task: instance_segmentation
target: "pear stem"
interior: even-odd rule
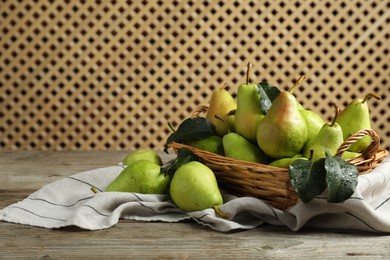
[[[301,83],[306,77],[305,75],[301,75],[295,83],[288,91],[290,93],[292,93],[294,89],[300,85]]]
[[[225,82],[220,88],[220,90],[226,89],[228,85],[229,84]]]
[[[92,192],[96,194],[99,193],[98,189],[94,186],[92,186],[91,189]]]
[[[230,215],[222,212],[219,208],[218,206],[213,206],[213,208],[216,214],[222,218],[227,219],[231,218],[230,217]]]
[[[333,127],[335,125],[337,117],[338,117],[339,111],[339,107],[333,102],[332,101],[332,105],[335,109],[335,114],[333,118],[330,126]]]
[[[382,99],[381,98],[380,96],[375,94],[376,93],[368,93],[364,98],[362,102],[363,103],[364,103],[369,99],[372,97],[373,97],[378,100]]]
[[[246,80],[246,84],[249,84],[250,80],[250,76],[253,68],[253,64],[250,62],[249,61],[247,67]]]

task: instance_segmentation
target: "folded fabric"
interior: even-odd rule
[[[77,226],[84,229],[95,230],[108,228],[116,224],[121,219],[144,221],[178,222],[187,219],[191,219],[200,224],[222,232],[243,229],[251,229],[266,223],[274,225],[284,225],[295,232],[305,226],[323,228],[377,232],[390,232],[390,157],[387,157],[381,164],[370,173],[360,176],[355,193],[347,200],[341,203],[328,203],[326,197],[326,191],[307,204],[300,202],[285,211],[271,207],[259,199],[248,197],[236,197],[224,192],[224,204],[220,207],[221,211],[229,215],[229,219],[220,218],[212,209],[194,212],[184,212],[177,208],[166,193],[162,195],[114,192],[103,192],[105,188],[124,168],[120,165],[101,168],[80,173],[67,177],[46,185],[21,201],[6,207],[0,211],[0,220],[22,224],[47,228],[59,228],[69,226]],[[102,192],[95,193],[91,191],[92,185]]]

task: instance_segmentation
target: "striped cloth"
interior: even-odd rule
[[[296,232],[305,226],[309,227],[376,232],[390,232],[390,156],[385,161],[370,173],[359,177],[359,183],[355,192],[351,198],[342,203],[333,204],[327,203],[325,193],[307,204],[300,202],[286,211],[282,211],[269,206],[258,199],[247,197],[238,198],[228,194],[224,194],[224,205],[220,206],[221,211],[230,215],[230,219],[224,219],[217,216],[213,209],[187,213],[180,210],[173,204],[168,195],[150,195],[132,193],[106,192],[93,193],[90,188],[94,186],[102,191],[123,169],[121,165],[101,168],[76,174],[48,184],[35,192],[22,201],[8,206],[0,211],[0,220],[34,226],[49,228],[59,228],[69,226],[77,226],[84,229],[95,230],[108,228],[116,224],[121,219],[144,221],[176,222],[191,218],[195,222],[219,231],[227,231],[245,229],[251,229],[266,223],[274,225],[283,225]]]

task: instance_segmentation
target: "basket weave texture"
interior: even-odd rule
[[[288,173],[288,169],[276,167],[268,165],[243,161],[226,157],[202,150],[180,143],[172,142],[169,146],[176,150],[183,148],[190,150],[196,154],[205,165],[212,169],[216,177],[221,188],[234,194],[240,196],[247,196],[259,198],[271,206],[283,210],[285,210],[297,203],[299,199],[290,182]],[[338,149],[335,155],[340,156],[349,148],[349,146],[364,136],[368,135],[372,138],[372,142],[360,156],[355,158],[346,160],[357,167],[359,174],[364,174],[368,173],[382,162],[384,158],[388,155],[388,151],[380,148],[380,139],[377,133],[371,129],[364,129],[349,137]]]

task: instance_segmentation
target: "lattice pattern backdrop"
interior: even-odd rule
[[[256,81],[265,80],[284,89],[289,88],[301,73],[308,78],[295,94],[305,107],[321,113],[328,120],[333,112],[330,104],[333,100],[342,107],[353,98],[373,91],[382,96],[382,101],[370,100],[374,128],[379,134],[386,149],[390,147],[389,27],[390,21],[390,1],[200,1],[73,1],[3,0],[0,5],[0,147],[4,149],[130,149],[147,148],[160,149],[169,133],[168,120],[177,126],[197,106],[207,104],[211,91],[227,82],[233,94],[245,77],[246,64],[250,61],[254,64]]]

